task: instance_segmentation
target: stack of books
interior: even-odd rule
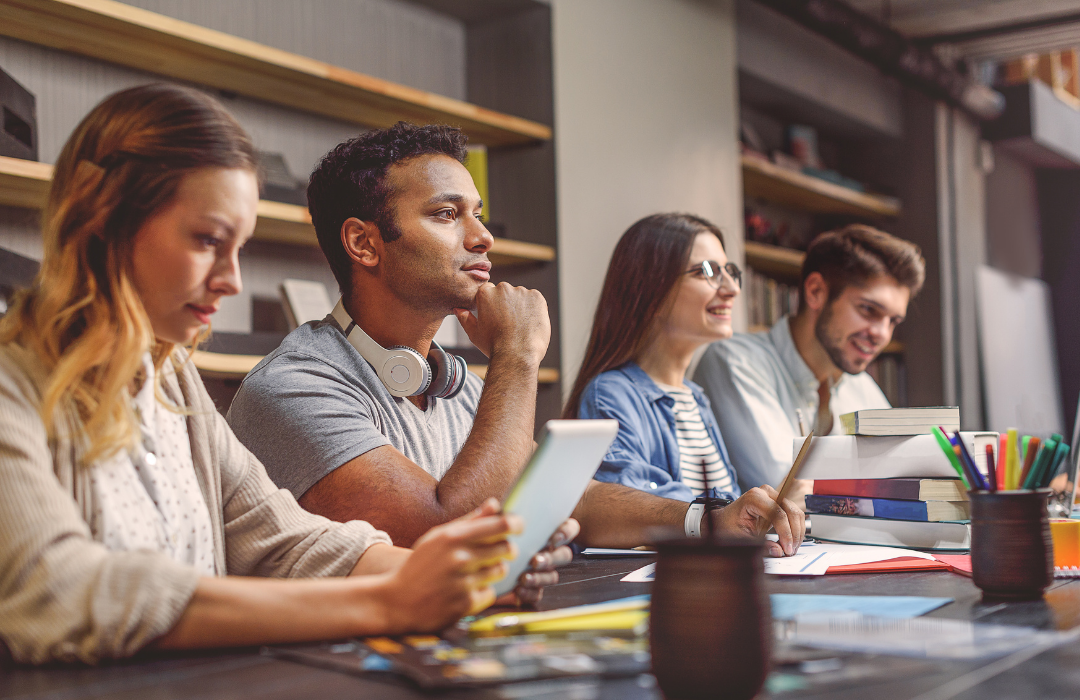
[[[812,524],[812,536],[820,540],[944,551],[968,550],[970,546],[970,508],[965,486],[942,453],[929,429],[939,425],[952,432],[959,428],[959,409],[955,407],[863,410],[840,417],[846,434],[819,438],[802,472],[805,477],[814,479],[814,493],[806,497],[806,509]],[[994,443],[995,433],[961,433],[973,455],[985,455],[985,445]]]

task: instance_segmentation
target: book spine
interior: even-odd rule
[[[919,500],[921,487],[918,481],[899,481],[887,479],[852,480],[818,480],[814,481],[814,495],[846,496],[862,498],[885,498],[907,500]]]
[[[844,496],[807,495],[805,500],[806,512],[867,517],[924,522],[929,521],[927,505],[922,501],[869,498],[859,498]]]
[[[805,499],[806,513],[817,513],[874,517],[875,513],[875,505],[873,499],[828,495],[807,495]]]

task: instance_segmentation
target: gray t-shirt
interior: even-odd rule
[[[392,396],[379,379],[374,369],[351,345],[330,315],[321,321],[306,323],[289,334],[278,348],[264,358],[244,379],[226,417],[236,436],[261,460],[273,482],[299,497],[330,472],[374,448],[390,444],[436,479],[441,479],[456,458],[471,429],[484,382],[469,372],[463,390],[453,399],[428,399],[427,411],[421,411],[407,399]]]

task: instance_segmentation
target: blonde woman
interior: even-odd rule
[[[44,257],[39,277],[0,323],[0,639],[17,661],[82,660],[129,656],[144,647],[190,648],[298,641],[357,635],[436,630],[492,603],[491,583],[501,577],[512,549],[505,536],[522,526],[491,501],[469,515],[428,532],[411,551],[392,546],[387,535],[362,522],[335,523],[303,511],[288,492],[273,487],[260,463],[236,440],[208,396],[186,351],[204,330],[224,297],[241,291],[237,252],[254,231],[258,190],[251,144],[242,129],[216,102],[197,91],[156,84],[116,93],[95,108],[81,123],[59,156],[43,221]]]

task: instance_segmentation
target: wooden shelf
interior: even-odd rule
[[[875,219],[899,216],[901,209],[900,203],[894,198],[863,193],[814,177],[780,167],[760,158],[744,155],[741,158],[744,192],[745,196],[763,199],[778,204],[814,213],[833,214],[844,214]]]
[[[551,139],[550,126],[489,110],[469,103],[386,81],[111,0],[4,0],[0,5],[0,34],[30,42],[181,80],[226,90],[265,101],[371,127],[387,127],[402,119],[418,123],[446,123],[461,127],[473,141],[491,146],[517,145]]]
[[[53,167],[47,164],[0,156],[0,205],[39,209],[45,205]],[[258,216],[254,235],[255,239],[295,245],[319,246],[307,209],[301,206],[260,199],[257,212]],[[550,261],[555,260],[555,249],[549,246],[505,239],[495,239],[495,244],[488,255],[494,265],[501,266]]]
[[[893,340],[882,350],[881,354],[902,354],[905,350],[905,346],[901,341]],[[755,333],[770,330],[770,327],[766,325],[753,325],[748,327],[747,332],[750,333]]]
[[[798,280],[801,274],[801,269],[806,254],[802,251],[750,241],[746,241],[744,245],[746,265],[766,274],[789,279]]]
[[[193,361],[196,367],[204,376],[212,378],[240,380],[249,372],[264,358],[260,355],[244,355],[216,353],[196,350],[193,355]],[[556,383],[559,379],[559,370],[552,368],[539,368],[538,383],[543,384]],[[482,378],[486,377],[487,365],[469,365],[468,369]]]

